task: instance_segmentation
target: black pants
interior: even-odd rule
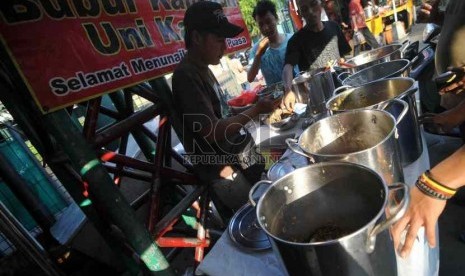
[[[210,182],[209,189],[212,200],[223,218],[230,218],[237,210],[248,202],[248,196],[250,189],[255,183],[259,181],[264,170],[264,164],[256,164],[244,170],[236,170],[233,180],[225,179],[215,179]]]

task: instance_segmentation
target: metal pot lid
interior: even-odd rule
[[[232,218],[229,224],[229,234],[231,239],[238,245],[243,248],[257,251],[271,248],[271,245],[266,233],[263,231],[258,222],[256,214],[256,208],[249,203],[240,208],[235,214]]]
[[[293,152],[289,154],[282,157],[281,159],[271,166],[267,174],[267,179],[273,182],[282,177],[290,173],[299,168],[309,165],[309,162],[307,158],[299,154]]]

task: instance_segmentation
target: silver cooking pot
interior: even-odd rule
[[[324,162],[298,169],[274,182],[261,181],[255,184],[249,193],[251,203],[255,204],[252,194],[263,183],[272,184],[259,199],[256,209],[259,224],[269,237],[273,250],[290,275],[354,275],[397,275],[395,252],[388,231],[384,231],[404,214],[409,204],[408,186],[399,182],[388,187],[377,173],[361,165],[344,162]],[[391,198],[397,198],[398,202],[394,212],[386,219],[387,206]]]
[[[404,59],[400,59],[391,61],[374,65],[357,72],[357,73],[351,75],[350,73],[346,72],[341,73],[337,77],[341,84],[353,87],[361,86],[370,82],[383,79],[395,77],[407,77],[409,73],[411,64],[410,60]]]
[[[292,91],[295,93],[296,97],[296,102],[301,103],[307,104],[308,100],[309,89],[308,84],[308,80],[309,80],[311,76],[309,72],[302,72],[292,80]]]
[[[327,102],[327,109],[333,114],[351,110],[371,108],[386,104],[393,99],[400,99],[404,101],[408,104],[408,111],[404,118],[398,124],[399,142],[402,165],[407,165],[413,162],[419,158],[423,150],[420,128],[418,122],[418,117],[415,97],[414,93],[416,90],[413,79],[400,77],[381,80],[372,82],[359,87],[353,88],[336,95]],[[402,107],[397,107],[393,105],[385,109],[395,116],[402,112]],[[338,93],[339,87],[334,93]]]
[[[361,70],[369,67],[373,65],[394,60],[401,59],[403,55],[403,51],[408,47],[410,41],[407,41],[402,44],[398,43],[391,44],[374,49],[360,54],[352,58],[345,61],[346,64],[350,65],[350,67],[338,67],[337,70],[340,71],[344,71],[353,74]]]
[[[372,169],[382,176],[385,182],[389,185],[403,180],[403,171],[401,165],[398,146],[395,136],[397,131],[396,126],[396,121],[392,115],[385,111],[381,110],[353,110],[325,118],[309,126],[301,135],[298,140],[289,138],[285,141],[291,150],[295,152],[308,157],[310,161],[317,162],[340,160],[360,164],[368,167]]]
[[[292,81],[292,89],[296,96],[296,101],[298,102],[307,104],[307,112],[312,115],[316,115],[326,113],[326,103],[332,96],[335,89],[333,77],[331,71],[320,68],[321,69],[316,69],[309,72],[303,72]]]

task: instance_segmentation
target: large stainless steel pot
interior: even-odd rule
[[[395,254],[392,241],[386,229],[403,215],[409,203],[408,186],[400,183],[388,187],[378,174],[364,166],[343,162],[325,162],[298,169],[274,182],[259,199],[256,210],[259,224],[269,237],[274,251],[290,275],[338,275],[378,275],[397,275]],[[385,212],[388,205],[388,199],[395,196],[400,197],[394,213],[386,220]],[[264,181],[257,183],[251,190],[250,195],[252,195],[257,187]],[[252,197],[250,196],[251,203],[255,203]]]
[[[371,108],[385,104],[393,99],[400,99],[408,103],[409,108],[405,117],[398,125],[400,151],[402,164],[406,165],[411,163],[418,159],[423,150],[420,128],[418,122],[418,117],[415,97],[414,93],[416,90],[413,79],[400,77],[381,80],[369,83],[362,86],[350,89],[335,96],[327,102],[327,107],[330,113],[334,114],[350,110]],[[400,108],[391,107],[388,111],[396,116],[400,112]]]
[[[308,100],[309,89],[307,84],[309,79],[311,76],[309,72],[302,72],[292,80],[292,89],[296,96],[296,102],[300,103],[304,103],[307,104]]]
[[[326,101],[331,98],[335,89],[332,73],[328,70],[329,71],[321,71],[312,75],[308,82],[309,93],[308,98],[307,107],[312,115],[316,115],[328,112],[327,111],[326,106]]]
[[[304,72],[298,76],[293,81],[293,90],[297,97],[297,102],[307,103],[307,107],[308,113],[312,115],[318,115],[327,112],[326,107],[326,103],[333,95],[335,88],[332,74],[329,70],[317,69],[310,72]]]
[[[400,59],[374,65],[364,69],[352,75],[348,72],[344,72],[337,76],[342,85],[345,85],[354,87],[361,86],[370,82],[383,79],[395,77],[407,77],[409,73],[409,69],[411,64],[409,60],[405,59]]]
[[[398,145],[395,138],[396,132],[396,121],[392,115],[385,111],[379,110],[355,110],[342,113],[322,119],[309,127],[302,133],[298,140],[292,139],[286,139],[286,142],[291,150],[308,157],[315,162],[339,160],[360,164],[369,167],[381,175],[387,184],[392,184],[396,182],[403,181],[403,172],[400,161]]]
[[[402,53],[408,45],[409,43],[408,41],[403,44],[399,44],[395,43],[384,46],[362,53],[344,62],[353,66],[349,67],[339,68],[340,69],[347,72],[353,74],[361,70],[369,67],[373,65],[394,60],[401,59],[402,57]]]

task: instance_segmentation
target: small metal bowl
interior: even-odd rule
[[[277,99],[283,96],[284,94],[284,86],[282,82],[280,82],[267,86],[259,92],[257,94],[259,98],[268,97],[266,96],[271,96],[275,99]]]
[[[280,121],[273,123],[268,123],[268,120],[267,120],[269,116],[266,116],[263,121],[266,126],[267,124],[270,128],[271,129],[275,131],[282,131],[290,129],[294,127],[298,121],[299,117],[299,115],[295,113],[292,113],[291,115],[285,118]]]

